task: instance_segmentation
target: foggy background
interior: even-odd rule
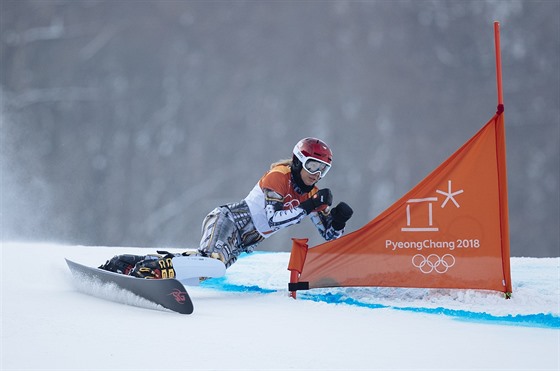
[[[191,248],[198,246],[202,218],[217,205],[243,199],[273,161],[289,157],[294,144],[303,137],[316,136],[326,141],[334,151],[333,169],[319,186],[332,188],[335,203],[346,200],[356,211],[346,231],[359,229],[407,192],[472,136],[495,114],[497,102],[493,29],[494,19],[501,23],[511,245],[512,256],[559,256],[560,78],[560,1],[545,1],[293,1],[0,0],[1,240],[44,240],[75,244]],[[311,237],[310,246],[323,241],[308,220],[263,242],[258,249],[289,251],[292,237]]]

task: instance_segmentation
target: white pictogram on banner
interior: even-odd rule
[[[436,231],[440,230],[437,227],[433,227],[433,211],[432,202],[437,201],[437,197],[428,197],[430,198],[416,199],[409,199],[407,202],[406,212],[407,216],[407,227],[403,227],[401,230],[405,232],[415,232]],[[411,204],[416,204],[419,203],[428,203],[428,225],[424,227],[411,227]]]
[[[439,227],[434,227],[433,212],[433,202],[438,201],[438,197],[426,197],[428,198],[408,199],[406,207],[406,227],[401,228],[401,231],[406,232],[435,232],[439,231]],[[412,227],[411,212],[411,207],[416,204],[427,204],[427,218],[421,221],[421,224]],[[449,199],[457,208],[461,207],[454,197],[463,193],[463,189],[453,192],[452,191],[452,181],[448,180],[448,188],[447,192],[436,190],[435,192],[446,197],[440,207],[443,208],[447,205]]]
[[[457,208],[460,208],[460,206],[456,200],[455,200],[454,196],[458,195],[464,192],[462,189],[455,192],[452,192],[452,183],[450,179],[448,182],[448,192],[445,192],[440,190],[436,190],[436,193],[446,196],[446,198],[442,204],[440,208],[444,208],[448,201],[450,200],[454,203]]]

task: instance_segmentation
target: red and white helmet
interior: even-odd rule
[[[293,150],[293,155],[301,164],[304,169],[311,174],[314,174],[320,171],[321,177],[324,177],[330,169],[332,162],[332,152],[326,143],[316,138],[309,137],[300,140],[295,146]]]

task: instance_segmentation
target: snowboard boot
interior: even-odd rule
[[[105,270],[121,274],[129,275],[130,273],[138,262],[142,261],[146,257],[138,255],[125,254],[123,255],[117,255],[112,258],[98,268]]]
[[[146,256],[144,260],[137,262],[130,274],[131,275],[140,278],[155,279],[175,278],[175,273],[172,262],[173,254],[168,254],[164,256],[158,255],[150,255],[152,254]]]

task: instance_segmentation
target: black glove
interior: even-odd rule
[[[300,207],[304,209],[308,215],[314,210],[324,205],[330,206],[332,203],[332,194],[330,189],[326,188],[320,190],[310,198],[300,204]]]
[[[336,230],[341,230],[345,227],[346,223],[353,215],[353,211],[351,207],[347,204],[341,201],[338,205],[331,210],[332,222],[332,227]]]

